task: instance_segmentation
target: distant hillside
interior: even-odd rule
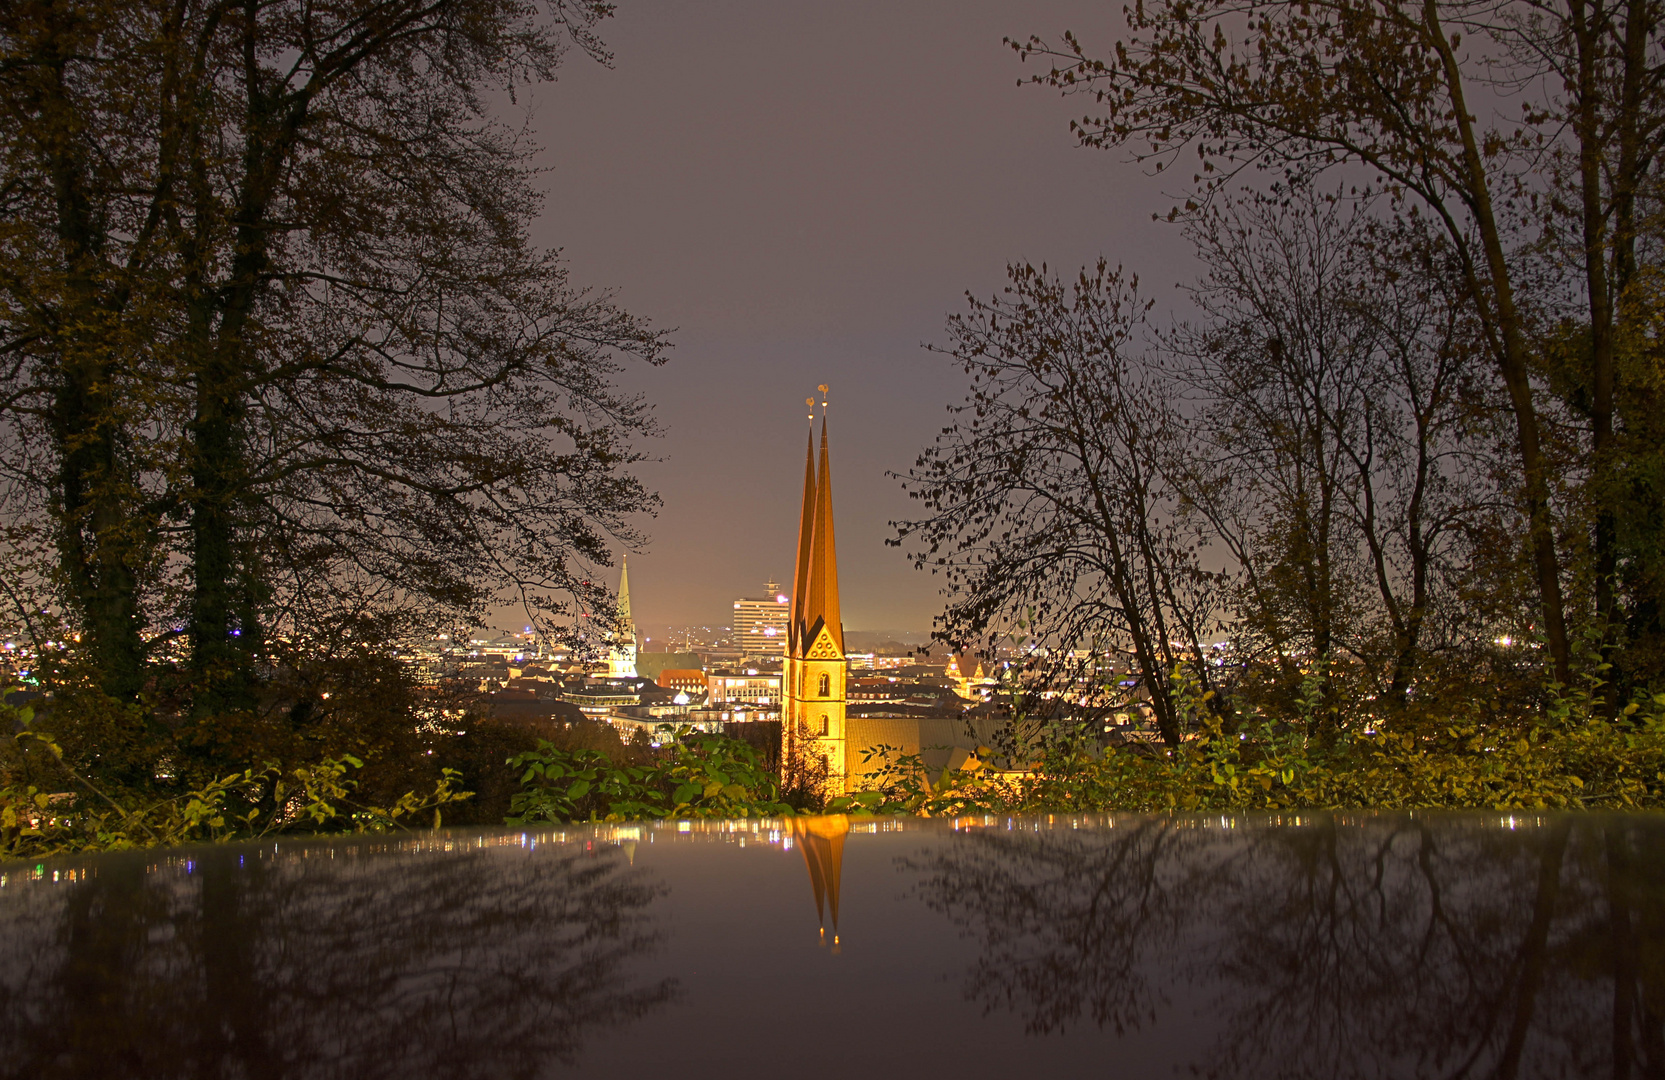
[[[861,631],[845,629],[845,646],[847,652],[873,652],[881,654],[897,655],[907,653],[929,641],[929,633],[920,631],[883,630],[875,631]]]

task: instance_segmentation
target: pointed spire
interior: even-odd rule
[[[622,566],[617,608],[617,619],[609,636],[609,678],[637,678],[636,662],[637,650],[636,631],[632,616],[628,580],[628,563],[626,558]]]
[[[789,619],[789,648],[795,647],[805,628],[805,617],[814,520],[816,478],[815,474],[813,417],[812,415],[806,459],[806,468],[796,566]]]
[[[634,640],[634,633],[628,583],[628,559],[626,555],[622,560],[621,579],[618,606],[619,623],[623,634]]]
[[[830,463],[826,417],[823,418],[814,518],[813,540],[811,545],[807,601],[802,617],[808,631],[812,632],[817,621],[824,622],[831,633],[833,642],[842,656],[844,649],[836,561],[836,550],[830,482]]]

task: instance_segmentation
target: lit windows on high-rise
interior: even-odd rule
[[[780,657],[785,653],[790,600],[788,596],[780,592],[779,584],[772,580],[766,583],[766,595],[762,597],[742,598],[734,601],[732,621],[735,644],[749,656]]]

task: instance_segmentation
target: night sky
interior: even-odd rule
[[[1121,5],[1063,0],[939,0],[812,2],[792,0],[624,0],[602,30],[616,60],[610,71],[574,53],[557,81],[528,99],[549,195],[537,239],[563,249],[578,282],[613,289],[625,308],[675,332],[670,364],[626,378],[655,404],[665,435],[648,449],[663,459],[640,471],[665,500],[644,550],[630,559],[635,620],[650,634],[667,624],[725,624],[734,597],[760,594],[765,575],[790,580],[803,466],[804,399],[819,382],[830,384],[834,499],[845,626],[853,630],[926,630],[938,605],[937,582],[882,542],[913,505],[885,471],[905,469],[945,422],[945,406],[964,392],[960,372],[921,345],[943,341],[946,315],[965,308],[964,292],[998,292],[1007,261],[1044,262],[1069,274],[1102,255],[1137,272],[1162,307],[1176,302],[1173,284],[1193,272],[1175,227],[1151,222],[1173,188],[1112,153],[1077,148],[1067,125],[1088,103],[1016,81],[1032,71],[1001,40],[1074,31],[1090,46],[1113,41]]]

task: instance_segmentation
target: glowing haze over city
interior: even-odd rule
[[[758,2],[695,4],[648,2],[621,7],[606,27],[613,68],[574,61],[531,101],[531,125],[550,165],[540,241],[560,246],[579,279],[613,290],[628,309],[674,331],[669,364],[624,377],[654,405],[664,431],[640,475],[664,500],[657,518],[641,522],[651,541],[630,559],[636,618],[644,633],[658,637],[665,627],[723,623],[733,601],[791,576],[807,394],[828,383],[844,619],[851,630],[929,630],[938,584],[883,542],[913,506],[887,471],[906,469],[944,423],[944,409],[964,392],[957,369],[921,345],[941,341],[945,317],[964,308],[964,292],[998,292],[1007,262],[1048,261],[1068,274],[1100,257],[1136,264],[1156,296],[1186,273],[1188,256],[1173,227],[1150,221],[1164,188],[1111,154],[1077,149],[1067,129],[1075,104],[1017,80],[1031,72],[1001,39],[1072,29],[1089,41],[1107,39],[1116,15],[1107,6],[1057,0],[1014,7],[980,0],[822,5]]]

